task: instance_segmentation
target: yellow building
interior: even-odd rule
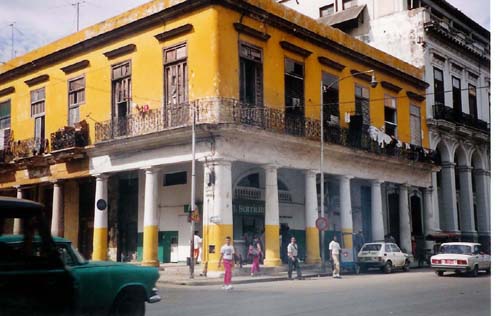
[[[424,98],[426,83],[422,81],[423,71],[270,0],[174,1],[156,0],[12,60],[0,68],[0,100],[3,143],[0,182],[2,195],[48,187],[54,198],[30,195],[52,205],[53,231],[70,239],[89,256],[91,239],[94,259],[139,260],[148,265],[185,260],[189,255],[190,230],[187,221],[190,201],[191,169],[191,123],[196,121],[196,202],[203,218],[196,226],[203,234],[203,260],[212,272],[217,271],[218,252],[225,236],[234,236],[236,247],[245,254],[245,236],[258,235],[264,239],[266,265],[279,265],[285,256],[283,247],[292,234],[299,240],[299,255],[314,263],[319,262],[319,236],[315,223],[318,213],[318,172],[320,168],[320,108],[324,105],[324,129],[325,215],[328,219],[327,238],[339,233],[345,248],[352,248],[352,234],[363,230],[365,240],[384,238],[385,233],[397,236],[402,247],[409,250],[412,231],[424,228],[424,218],[431,216],[427,188],[431,183],[432,163],[430,157]]]

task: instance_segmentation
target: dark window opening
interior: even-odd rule
[[[1,102],[0,105],[0,130],[3,129],[10,128],[11,124],[11,106],[10,99],[9,101]]]
[[[260,184],[259,175],[258,173],[254,173],[247,176],[239,181],[238,184],[239,187],[243,187],[260,188]]]
[[[408,11],[409,10],[410,10],[422,7],[422,0],[407,0]]]
[[[443,72],[440,70],[436,68],[434,68],[434,98],[435,104],[445,104],[444,87]]]
[[[356,84],[355,89],[355,111],[356,111],[355,115],[360,116],[361,116],[362,120],[362,125],[366,125],[366,126],[370,125],[369,104],[370,92],[368,88]]]
[[[240,44],[240,101],[241,101],[250,105],[254,105],[263,106],[263,86],[262,63],[262,53],[260,49],[243,44]]]
[[[323,86],[322,93],[323,106],[324,114],[324,120],[330,124],[328,125],[334,124],[338,125],[339,113],[339,98],[338,81],[338,77],[335,76],[328,73],[322,73],[322,82]]]
[[[453,108],[456,113],[462,113],[462,109],[461,90],[461,84],[460,79],[456,78],[457,77],[452,77],[452,86],[453,104]]]
[[[335,13],[334,8],[334,4],[332,3],[333,4],[326,5],[322,7],[320,7],[319,11],[320,17],[323,17],[334,14]]]
[[[477,102],[477,94],[476,87],[473,85],[469,84],[468,94],[469,98],[469,112],[470,114],[474,119],[478,119]]]
[[[386,95],[384,99],[384,104],[385,126],[385,133],[391,136],[396,137],[397,137],[397,119],[396,100],[394,97],[388,96]]]
[[[287,58],[285,60],[285,123],[287,132],[293,135],[297,135],[299,136],[304,135],[304,116],[305,112],[304,105],[304,65],[300,63]]]
[[[68,84],[68,122],[69,126],[72,126],[80,121],[80,111],[79,106],[85,102],[85,80],[83,77],[76,79],[70,80]]]
[[[164,176],[163,186],[170,186],[187,184],[187,173],[188,172],[184,171],[183,172],[179,172],[166,174]]]
[[[127,123],[126,119],[130,112],[131,94],[131,62],[125,62],[112,67],[112,111],[114,119],[114,126],[113,135],[119,136],[127,134]]]

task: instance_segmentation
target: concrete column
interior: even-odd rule
[[[381,184],[382,182],[378,180],[373,180],[371,184],[371,207],[372,207],[371,211],[372,239],[373,241],[380,240],[384,240],[384,221],[383,214],[382,201]]]
[[[475,182],[476,188],[476,205],[477,211],[478,229],[479,235],[485,236],[486,235],[490,235],[490,212],[488,194],[488,182],[489,178],[486,171],[481,169],[474,169],[473,174]]]
[[[460,166],[456,168],[459,173],[460,189],[460,215],[461,229],[462,235],[467,236],[471,238],[475,238],[477,233],[475,229],[474,210],[473,196],[472,181],[472,177],[471,172],[472,168],[468,166]]]
[[[316,220],[318,217],[318,199],[316,181],[316,172],[307,170],[305,173],[305,211],[306,233],[306,262],[308,263],[315,264],[320,262],[320,247],[319,232],[316,226]]]
[[[279,205],[277,167],[272,165],[267,165],[264,167],[265,171],[265,236],[265,257],[264,264],[267,266],[277,266],[281,265],[279,235]]]
[[[340,217],[341,227],[343,238],[343,243],[342,248],[353,248],[353,242],[352,238],[353,228],[352,212],[351,199],[350,180],[354,177],[344,175],[339,177],[340,205]]]
[[[142,265],[147,266],[159,266],[158,255],[158,169],[153,167],[145,169],[145,182],[144,217],[143,224],[144,222],[143,245],[143,258]]]
[[[52,207],[51,230],[51,234],[54,236],[64,237],[64,218],[63,195],[63,190],[61,182],[57,181],[53,183],[53,196]]]
[[[423,193],[424,191],[424,219],[425,231],[424,235],[426,236],[435,232],[436,230],[434,214],[434,210],[433,199],[434,192],[433,187],[428,187],[430,188],[424,188]]]
[[[21,232],[21,220],[20,218],[16,218],[14,219],[13,228],[13,234],[16,235],[20,234]],[[16,197],[19,199],[23,199],[23,192],[21,186],[16,186],[17,194],[16,192]]]
[[[441,230],[440,225],[440,219],[439,196],[437,178],[437,172],[432,172],[432,211],[434,226],[435,231],[439,231]]]
[[[203,245],[204,259],[207,264],[208,276],[220,276],[221,269],[218,268],[218,262],[220,255],[220,250],[225,241],[226,236],[233,237],[233,217],[232,194],[232,180],[231,161],[217,160],[208,162],[204,166],[204,194]]]
[[[441,166],[441,185],[440,189],[441,191],[440,212],[442,212],[443,217],[443,221],[441,224],[441,228],[446,231],[451,232],[458,232],[458,219],[456,197],[455,172],[455,164],[451,162],[443,162]]]
[[[95,201],[93,240],[93,247],[92,260],[107,260],[108,254],[108,184],[108,175],[101,174],[96,176],[96,182]],[[105,207],[101,210],[97,208],[98,203],[103,201],[106,203],[100,203]]]
[[[411,253],[412,249],[411,238],[411,233],[410,214],[408,194],[408,184],[401,184],[399,187],[399,210],[400,226],[399,224],[400,230],[400,247],[403,248],[406,253]]]

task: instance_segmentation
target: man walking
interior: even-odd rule
[[[221,262],[223,262],[225,274],[224,272],[224,281],[223,290],[230,290],[234,288],[231,284],[232,278],[232,269],[234,261],[235,251],[234,247],[231,244],[231,237],[227,236],[226,238],[226,242],[221,248],[220,252],[220,256],[218,265],[219,269],[221,266]]]
[[[298,280],[302,279],[302,276],[298,257],[298,245],[297,245],[295,237],[291,237],[291,241],[289,244],[287,248],[288,258],[288,278],[292,280],[292,272],[294,268],[295,268],[297,275]]]
[[[199,232],[197,231],[194,232],[193,245],[193,251],[194,263],[197,264],[198,264],[198,260],[200,253],[200,248],[202,244],[202,239],[199,235]]]
[[[339,257],[341,249],[341,248],[337,240],[336,236],[334,236],[332,241],[330,242],[329,247],[331,258],[332,264],[332,268],[333,272],[332,273],[332,277],[336,278],[340,278],[340,262]]]

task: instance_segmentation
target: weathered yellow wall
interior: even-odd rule
[[[63,195],[64,199],[63,203],[64,207],[64,238],[70,240],[75,247],[78,245],[79,219],[79,187],[78,182],[69,180],[71,181],[64,182]]]

